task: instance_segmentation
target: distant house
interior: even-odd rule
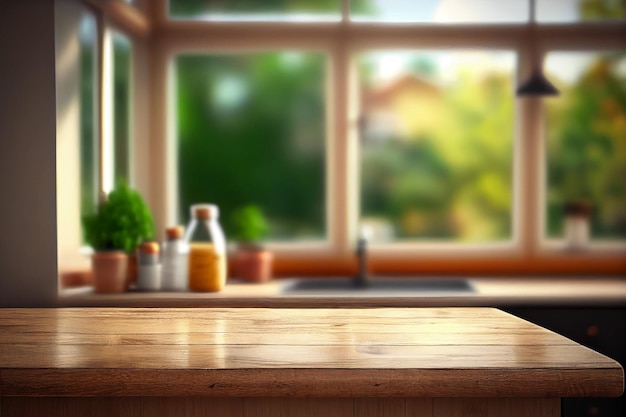
[[[362,130],[365,139],[372,143],[383,142],[391,138],[409,140],[415,140],[438,128],[442,114],[443,96],[440,86],[433,81],[413,74],[404,74],[394,79],[389,83],[378,88],[364,91],[361,98],[362,120]]]

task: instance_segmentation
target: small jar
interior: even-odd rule
[[[564,208],[564,231],[566,248],[570,250],[584,250],[587,246],[589,241],[590,229],[591,205],[588,203],[581,201],[577,201],[566,204]]]
[[[188,284],[188,246],[183,237],[184,233],[183,227],[179,226],[166,228],[166,240],[163,244],[162,255],[162,283],[161,288],[166,291],[186,291]]]
[[[226,285],[226,241],[221,227],[218,221],[219,213],[218,206],[211,204],[197,204],[191,206],[191,219],[184,239],[189,246],[188,271],[188,285],[190,290],[214,292],[219,291]]]
[[[151,291],[158,291],[161,287],[161,266],[159,262],[159,244],[156,242],[147,242],[140,245],[137,258],[138,268],[137,282],[136,286],[138,290]]]

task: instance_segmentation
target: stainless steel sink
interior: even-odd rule
[[[469,280],[461,278],[437,277],[393,277],[377,276],[370,278],[368,286],[360,287],[352,277],[302,278],[287,280],[283,287],[283,294],[298,295],[352,296],[429,296],[466,295],[475,292],[474,288]]]

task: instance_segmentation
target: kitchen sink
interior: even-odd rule
[[[461,278],[437,277],[396,277],[374,276],[368,282],[368,286],[360,286],[353,277],[297,278],[286,281],[283,286],[283,294],[302,295],[355,296],[439,296],[463,294],[465,295],[474,293],[474,287],[469,280]]]

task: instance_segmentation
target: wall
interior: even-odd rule
[[[84,8],[81,4],[73,0],[56,0],[55,32],[56,66],[56,109],[57,119],[56,158],[57,164],[56,177],[57,195],[56,200],[57,220],[60,230],[57,241],[59,271],[85,268],[89,267],[88,257],[81,256],[77,248],[81,247],[80,200],[80,187],[81,183],[80,162],[80,84],[81,78],[79,61],[80,57],[80,47],[79,34],[81,18]]]
[[[0,140],[0,306],[45,306],[54,303],[57,288],[55,182],[55,49],[54,22],[55,2],[47,0],[2,2],[0,19]]]

